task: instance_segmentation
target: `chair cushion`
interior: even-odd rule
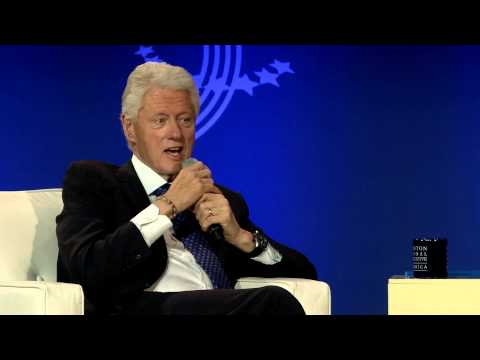
[[[20,315],[24,314],[33,315],[84,315],[84,310],[83,292],[80,285],[74,284],[33,281],[0,281],[0,315]]]
[[[37,280],[56,281],[56,260],[58,253],[58,247],[55,230],[55,217],[60,213],[62,208],[61,189],[47,189],[43,190],[21,191],[0,191],[0,250],[0,280]]]

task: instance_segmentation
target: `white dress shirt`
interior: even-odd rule
[[[166,269],[160,278],[147,290],[165,292],[211,289],[213,288],[212,284],[208,276],[203,269],[196,261],[193,255],[184,247],[182,242],[175,238],[172,232],[173,225],[170,219],[165,215],[160,214],[157,206],[151,204],[131,219],[131,222],[135,224],[143,236],[145,241],[149,247],[163,235],[166,242],[166,246],[168,254],[168,259]],[[168,181],[166,180],[133,155],[132,158],[132,164],[146,192],[150,199],[151,203],[156,200],[156,195],[149,195]],[[282,258],[281,254],[269,243],[267,247],[260,255],[252,259],[268,265],[278,263]]]

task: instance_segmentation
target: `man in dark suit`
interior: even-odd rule
[[[304,255],[272,240],[250,221],[247,206],[241,195],[214,183],[211,172],[205,164],[195,160],[185,167],[185,160],[191,156],[195,138],[195,120],[199,112],[199,96],[191,75],[182,68],[162,63],[148,62],[139,66],[130,74],[122,98],[121,122],[128,145],[132,152],[132,159],[122,167],[95,161],[82,161],[73,163],[66,173],[63,189],[64,208],[57,218],[57,235],[59,244],[58,269],[58,281],[78,283],[85,289],[86,314],[303,314],[303,308],[287,290],[272,286],[255,289],[232,289],[237,278],[248,276],[269,277],[292,277],[316,279],[316,270]],[[211,227],[218,226],[221,234],[216,236]]]

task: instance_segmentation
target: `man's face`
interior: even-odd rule
[[[167,176],[176,175],[181,169],[182,160],[191,157],[195,136],[195,114],[188,91],[156,88],[151,88],[144,96],[136,121],[132,122],[122,117],[123,128],[131,143],[134,154],[147,165],[161,175]]]

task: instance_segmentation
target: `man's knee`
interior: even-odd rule
[[[268,299],[269,308],[267,308],[269,314],[282,315],[306,315],[302,306],[294,296],[287,290],[281,287],[277,286],[267,286],[262,288],[263,295]]]

